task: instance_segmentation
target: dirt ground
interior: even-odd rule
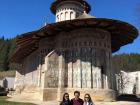
[[[9,97],[8,101],[21,102],[26,102],[33,103],[39,105],[59,105],[59,102],[45,102],[33,100],[31,101],[32,100],[27,100],[20,97],[21,96],[18,96],[10,98]],[[115,102],[94,102],[95,105],[140,105],[140,102],[136,102],[122,101],[117,101]]]
[[[124,102],[120,101],[122,102],[96,102],[93,104],[98,105],[140,105],[140,102]],[[47,102],[45,103],[41,103],[37,105],[60,105],[58,103]]]
[[[120,101],[118,102],[96,102],[93,104],[98,105],[140,105],[140,102],[126,102]],[[59,103],[57,102],[32,102],[38,105],[59,105]]]
[[[122,101],[119,101],[115,102],[96,102],[93,104],[98,105],[140,105],[140,102],[134,102]],[[20,100],[16,100],[10,99],[7,101],[11,101],[22,102],[26,102],[33,103],[39,105],[59,105],[59,102],[48,102],[34,101],[30,101]]]

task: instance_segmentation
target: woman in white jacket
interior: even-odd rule
[[[85,94],[84,99],[84,104],[82,105],[95,105],[92,100],[90,96],[90,94]]]

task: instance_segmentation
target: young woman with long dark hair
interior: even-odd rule
[[[85,94],[84,99],[84,104],[82,105],[95,105],[92,100],[90,94]]]
[[[69,95],[70,94],[66,93],[63,95],[63,99],[61,103],[59,104],[62,105],[71,105],[70,98],[69,100]]]

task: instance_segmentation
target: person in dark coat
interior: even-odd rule
[[[69,100],[69,95],[70,94],[66,93],[63,95],[63,99],[61,103],[59,104],[62,105],[71,105],[70,98]]]
[[[90,94],[85,94],[84,99],[84,104],[82,105],[95,105],[92,100]]]
[[[71,99],[71,105],[83,105],[83,101],[80,97],[79,99],[80,95],[80,92],[79,91],[75,91],[74,94],[75,98]]]

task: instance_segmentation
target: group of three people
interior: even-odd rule
[[[69,98],[69,94],[67,93],[66,92],[63,96],[63,99],[61,103],[59,104],[62,105],[94,105],[94,104],[90,96],[90,94],[85,94],[84,99],[83,101],[80,97],[80,92],[79,91],[75,91],[74,94],[75,98],[74,98],[70,100]]]

